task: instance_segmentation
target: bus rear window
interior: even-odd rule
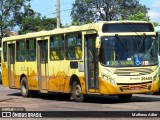
[[[104,24],[102,28],[102,30],[104,33],[109,32],[154,32],[154,29],[152,24],[150,23],[116,23],[112,24]]]

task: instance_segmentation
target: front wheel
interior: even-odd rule
[[[28,82],[26,78],[27,77],[23,77],[21,80],[21,86],[20,87],[22,96],[25,97],[29,97],[31,92],[29,90],[28,86]]]
[[[123,95],[118,95],[119,99],[122,101],[128,101],[132,96],[132,94],[121,94]]]
[[[82,93],[82,89],[80,85],[81,84],[76,81],[75,82],[74,80],[73,84],[72,88],[73,87],[72,91],[71,98],[77,102],[82,102],[84,99],[84,95]]]

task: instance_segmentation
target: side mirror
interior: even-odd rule
[[[101,46],[101,42],[100,37],[96,37],[96,46],[95,47],[99,49]]]

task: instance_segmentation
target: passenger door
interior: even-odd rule
[[[9,86],[12,88],[16,87],[16,83],[15,68],[15,43],[11,43],[13,44],[8,44],[8,55],[7,53],[8,57],[8,70],[9,68],[8,72],[9,78],[8,77],[9,81]]]
[[[99,89],[98,84],[99,84],[98,81],[98,64],[97,49],[96,50],[95,46],[97,34],[94,34],[90,35],[85,35],[85,57],[84,55],[85,61],[85,76],[86,80],[87,92],[91,92],[89,93],[94,92],[92,93],[98,92]]]
[[[39,90],[48,90],[48,71],[49,73],[48,68],[48,38],[38,38],[38,76],[39,86]]]

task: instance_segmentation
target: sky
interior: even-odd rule
[[[58,0],[31,0],[31,5],[32,9],[36,11],[37,12],[41,13],[42,16],[46,16],[48,18],[53,18],[51,17],[55,18],[56,16],[56,1]],[[158,22],[160,26],[160,1],[158,0],[141,0],[139,1],[142,5],[146,5],[149,9],[150,7],[149,13],[148,11],[148,16],[150,16],[151,21],[154,22]],[[66,24],[70,25],[71,23],[71,19],[70,15],[72,7],[72,3],[73,4],[75,0],[60,0],[60,10],[61,12],[60,17],[62,25],[66,25]]]
[[[41,13],[42,16],[46,16],[48,18],[53,18],[51,17],[55,18],[56,16],[56,1],[58,0],[31,0],[31,8],[35,11]],[[72,3],[73,4],[75,0],[60,0],[60,12],[61,10],[60,17],[62,25],[66,25],[66,24],[70,25],[71,23],[71,19],[70,15],[72,7]]]

